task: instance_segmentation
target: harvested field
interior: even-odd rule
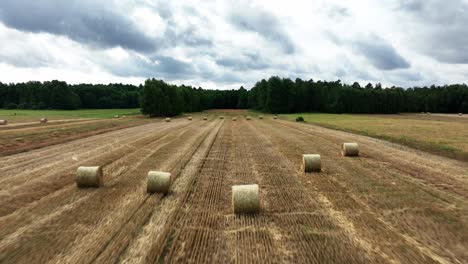
[[[239,118],[234,123],[230,118],[218,119],[219,113],[212,112],[206,122],[197,114],[191,122],[185,118],[175,118],[171,122],[153,121],[82,138],[0,158],[0,263],[234,263],[468,263],[468,163],[438,156],[368,137],[311,125],[271,119],[268,115],[263,120]],[[256,214],[234,214],[231,202],[232,185],[258,184],[260,189],[260,211]],[[77,189],[74,175],[79,166],[102,166],[104,185],[98,189]],[[162,171],[171,173],[172,183],[168,194],[147,194],[148,171]],[[305,173],[301,167],[303,154],[321,154],[321,172]],[[341,146],[345,142],[359,143],[359,157],[342,157]],[[240,111],[224,111],[226,117],[246,115]]]
[[[35,121],[33,122],[24,122],[10,123],[7,125],[0,127],[0,131],[5,130],[13,129],[39,127],[45,127],[43,123],[42,125],[39,121]],[[67,119],[49,120],[47,123],[47,127],[49,127],[53,124],[54,125],[60,125],[73,123],[82,122],[94,122],[100,120],[98,119],[83,119],[77,118],[75,119]]]
[[[311,113],[293,114],[283,115],[281,116],[293,121],[297,116],[303,116],[306,122],[325,127],[360,134],[390,141],[451,158],[455,158],[464,161],[468,161],[468,120],[465,116],[436,114],[427,115],[423,114],[378,115],[333,114]]]
[[[140,113],[139,109],[92,109],[70,110],[35,110],[13,109],[9,110],[5,109],[0,109],[0,119],[7,119],[10,124],[23,123],[36,123],[39,119],[43,117],[47,117],[51,121],[59,121],[75,119],[99,119],[112,118],[116,115],[123,116],[132,116],[137,115]]]
[[[104,119],[70,120],[50,121],[46,124],[42,124],[38,122],[30,123],[18,123],[5,126],[0,128],[0,156],[10,155],[61,143],[107,132],[121,129],[153,122],[148,120],[133,118],[135,119],[121,120]]]

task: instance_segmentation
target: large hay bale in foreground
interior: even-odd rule
[[[357,143],[343,143],[342,146],[342,150],[341,152],[343,156],[359,156],[359,147]]]
[[[147,192],[150,193],[161,193],[166,194],[168,193],[170,189],[171,179],[171,173],[158,171],[149,171],[147,181]]]
[[[171,118],[165,118],[165,122],[171,122]]]
[[[187,120],[190,120],[191,122],[192,118],[191,116],[187,118],[189,119]]]
[[[42,118],[39,120],[41,121],[39,122],[44,124],[48,122],[48,119],[46,118]]]
[[[99,166],[90,167],[80,166],[82,167],[78,167],[76,175],[76,182],[78,187],[81,188],[85,188],[92,187],[97,188],[103,185],[103,175],[102,168]]]
[[[321,170],[321,156],[318,154],[303,154],[303,165],[302,165],[305,172],[320,172]]]
[[[0,120],[0,125],[7,125],[8,121],[6,120]]]
[[[233,209],[235,214],[241,214],[258,213],[260,209],[259,186],[256,184],[252,184],[250,185],[236,185],[232,186],[232,203]]]
[[[233,116],[232,121],[237,121],[237,119],[238,118],[234,117]]]

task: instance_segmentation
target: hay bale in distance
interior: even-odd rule
[[[161,193],[166,194],[168,193],[170,189],[171,179],[171,173],[158,171],[149,171],[147,181],[147,192],[150,193]]]
[[[48,122],[48,119],[44,117],[45,118],[41,118],[40,121],[40,123],[44,123],[43,124]]]
[[[114,118],[119,118],[121,116],[117,115],[114,115]]]
[[[431,115],[431,113],[429,112],[425,113],[428,115]]]
[[[247,115],[246,120],[251,120],[251,118],[252,117],[248,116]]]
[[[165,118],[165,122],[171,122],[171,118]]]
[[[236,185],[232,186],[232,203],[233,209],[235,214],[241,214],[258,213],[260,209],[259,186],[256,184],[251,184],[249,185]]]
[[[85,188],[92,187],[97,188],[101,186],[102,186],[103,182],[102,177],[103,179],[103,175],[102,168],[99,166],[90,167],[80,166],[77,170],[76,177],[76,181],[78,188]]]
[[[203,120],[207,120],[207,117],[203,117]]]
[[[224,116],[220,116],[219,119],[224,119]]]
[[[8,121],[6,120],[0,120],[0,125],[7,125]]]
[[[357,143],[343,143],[342,146],[342,150],[341,152],[343,156],[359,156],[359,147]]]
[[[304,172],[320,172],[321,170],[321,156],[318,154],[303,154],[303,166]]]
[[[232,121],[237,121],[237,119],[238,118],[234,117],[233,116]]]
[[[463,113],[460,113],[457,115],[462,116],[463,116]]]
[[[187,118],[189,119],[187,120],[190,120],[191,122],[192,118],[191,116]]]
[[[261,115],[260,114],[259,119],[263,119],[263,116]]]
[[[273,119],[277,119],[278,118],[276,114],[274,117],[273,115]]]

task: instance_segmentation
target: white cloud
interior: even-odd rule
[[[130,77],[125,77],[125,78],[112,75],[107,72],[96,69],[91,70],[87,72],[67,69],[53,68],[21,68],[12,66],[4,63],[0,63],[0,72],[9,74],[2,75],[2,82],[7,83],[23,82],[29,80],[43,81],[58,80],[65,80],[70,83],[74,84],[85,83],[127,83],[137,85],[144,82],[144,78]],[[29,76],[26,78],[23,76]]]
[[[166,23],[158,14],[154,12],[151,9],[144,7],[140,8],[135,8],[131,15],[133,21],[140,29],[151,37],[159,38],[164,36],[166,29]]]
[[[74,83],[81,82],[104,83],[114,81],[126,83],[140,83],[151,77],[164,79],[170,82],[210,88],[226,89],[252,86],[258,80],[274,75],[295,78],[337,80],[349,83],[358,81],[362,84],[380,82],[385,85],[408,86],[467,82],[468,63],[464,62],[465,54],[456,54],[457,49],[465,50],[468,45],[458,35],[467,31],[456,23],[467,19],[453,19],[450,31],[445,35],[440,32],[440,16],[449,17],[468,5],[467,0],[451,0],[446,3],[451,6],[438,15],[436,0],[427,1],[413,0],[402,9],[402,4],[392,0],[377,1],[367,0],[348,1],[330,0],[308,1],[293,0],[249,1],[188,1],[109,0],[98,5],[90,1],[71,0],[76,11],[65,5],[60,5],[61,10],[54,10],[53,0],[44,0],[34,5],[44,4],[47,8],[34,11],[34,16],[20,10],[27,0],[5,0],[0,5],[0,82],[59,79]],[[74,15],[73,20],[63,17],[67,26],[56,27],[49,19],[54,19],[56,12]],[[434,49],[429,44],[432,37],[448,36],[453,40],[449,43],[437,42],[440,50]],[[422,3],[425,14],[416,12]]]

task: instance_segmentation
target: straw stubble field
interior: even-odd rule
[[[179,117],[169,122],[158,121],[117,130],[39,149],[0,158],[0,263],[143,263],[166,262],[223,263],[272,263],[285,262],[310,263],[468,263],[468,165],[463,162],[437,156],[367,137],[305,124],[298,124],[265,116],[262,120],[255,118],[249,121],[238,112],[236,121],[211,115],[206,122],[195,114],[192,121]],[[231,186],[240,184],[258,184],[260,188],[261,210],[257,215],[234,215],[231,203]],[[77,166],[103,166],[104,186],[97,189],[77,189],[74,179]],[[151,170],[171,172],[173,180],[169,195],[147,194],[146,189],[147,173]],[[321,154],[322,172],[304,173],[301,168],[302,154]],[[342,142],[357,142],[360,146],[360,157],[341,157],[340,148]]]

